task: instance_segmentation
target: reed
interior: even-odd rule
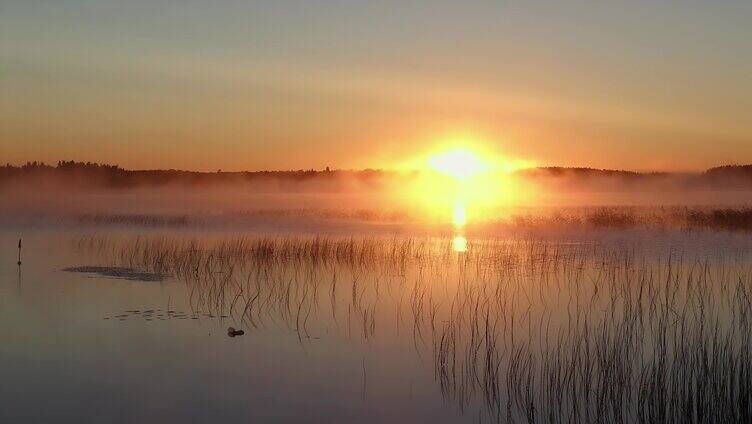
[[[635,244],[618,245],[525,239],[470,241],[466,253],[453,252],[450,238],[335,237],[244,237],[214,240],[165,237],[110,238],[93,236],[77,240],[77,248],[96,252],[116,263],[174,275],[189,287],[193,303],[217,314],[230,314],[252,329],[274,324],[295,330],[302,343],[316,336],[325,325],[337,328],[349,337],[379,338],[379,328],[407,329],[417,354],[430,359],[441,395],[464,411],[481,404],[484,418],[493,422],[648,422],[683,423],[752,422],[752,250],[728,248],[702,254]]]
[[[482,229],[536,230],[565,229],[577,231],[594,229],[609,230],[641,229],[650,230],[693,231],[704,230],[738,232],[752,231],[752,207],[744,206],[722,208],[714,207],[653,207],[614,206],[610,207],[588,207],[541,209],[532,209],[522,212],[511,212],[504,210],[488,211],[482,216],[476,216],[473,225]],[[229,212],[217,215],[111,214],[87,214],[76,216],[74,220],[77,224],[96,227],[107,226],[122,226],[148,228],[192,228],[253,225],[271,220],[286,220],[318,222],[332,222],[387,223],[393,225],[436,225],[436,223],[426,222],[403,211],[377,211],[362,209],[264,209]]]

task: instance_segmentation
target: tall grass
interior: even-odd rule
[[[473,224],[481,228],[538,229],[636,229],[693,231],[697,230],[752,231],[752,207],[746,206],[721,208],[713,207],[647,207],[614,206],[610,207],[590,207],[519,210],[512,212],[506,210],[488,211],[482,216],[474,216]],[[361,222],[399,224],[427,224],[419,218],[403,211],[377,211],[361,209],[263,209],[229,212],[215,215],[118,214],[83,214],[75,217],[75,223],[94,226],[125,226],[151,228],[157,227],[178,228],[190,228],[232,225],[236,226],[251,225],[270,220]]]
[[[214,312],[231,314],[252,329],[275,323],[295,330],[302,341],[315,334],[315,328],[325,321],[352,337],[376,338],[382,323],[393,319],[400,332],[407,329],[418,353],[431,358],[437,384],[444,398],[465,411],[480,402],[486,419],[495,422],[642,422],[686,423],[752,422],[752,251],[723,249],[711,254],[654,248],[637,243],[619,246],[594,243],[563,243],[530,239],[471,241],[465,254],[452,251],[451,240],[426,238],[247,237],[215,240],[180,238],[141,237],[120,239],[89,237],[76,241],[79,249],[94,251],[119,264],[174,275],[190,287],[192,302]]]
[[[186,227],[190,225],[198,225],[197,221],[191,220],[187,215],[164,215],[142,214],[103,214],[85,214],[77,216],[77,223],[87,225],[114,225],[129,226],[152,227]]]

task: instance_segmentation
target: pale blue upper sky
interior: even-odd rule
[[[385,166],[426,149],[450,135],[482,139],[502,154],[543,164],[648,169],[696,169],[728,162],[752,162],[752,1],[503,2],[419,2],[65,1],[0,1],[0,161],[77,159],[110,162],[132,167],[175,167],[197,169],[233,169]]]

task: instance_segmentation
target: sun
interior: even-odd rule
[[[469,149],[458,148],[445,152],[431,155],[428,160],[430,168],[435,171],[449,176],[459,180],[463,180],[488,170],[490,165],[481,160],[479,156]]]
[[[438,151],[423,157],[424,169],[430,172],[423,173],[412,185],[412,199],[418,199],[421,205],[442,218],[450,220],[456,230],[462,230],[469,221],[470,216],[477,216],[478,209],[494,197],[492,190],[489,185],[494,176],[493,156],[480,154],[478,150],[466,145],[455,145]]]
[[[410,209],[417,209],[425,222],[451,224],[456,234],[463,235],[468,226],[492,221],[501,213],[507,213],[503,209],[530,198],[531,190],[521,191],[520,180],[514,171],[532,166],[531,162],[512,158],[499,154],[495,149],[501,142],[487,142],[481,139],[463,137],[435,143],[432,150],[405,159],[399,166],[406,171],[406,183],[394,187],[394,195]]]

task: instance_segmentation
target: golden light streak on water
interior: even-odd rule
[[[458,202],[454,207],[453,216],[453,224],[457,227],[463,227],[467,221],[466,216],[466,212],[465,207],[463,203]]]
[[[457,235],[453,238],[452,245],[453,251],[458,252],[466,252],[467,250],[467,240],[464,236],[458,235]]]

